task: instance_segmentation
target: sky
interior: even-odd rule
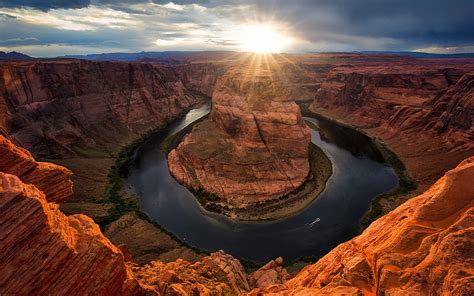
[[[0,51],[18,51],[37,57],[51,57],[70,54],[183,50],[187,51],[216,50],[273,50],[283,52],[358,51],[371,50],[396,51],[418,51],[444,53],[474,52],[474,0],[305,0],[269,1],[176,0],[172,2],[164,0],[48,0],[0,0]]]

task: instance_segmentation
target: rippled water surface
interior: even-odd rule
[[[323,193],[310,205],[295,216],[274,222],[254,223],[234,222],[220,215],[204,213],[191,193],[172,178],[169,173],[165,154],[159,148],[160,143],[166,136],[177,132],[209,112],[209,105],[189,111],[186,116],[168,128],[165,132],[150,139],[135,152],[136,164],[130,171],[126,186],[131,191],[139,196],[141,209],[151,218],[189,244],[199,248],[212,251],[222,249],[235,256],[263,262],[279,256],[289,260],[302,256],[323,255],[340,243],[358,234],[358,222],[368,208],[372,199],[379,194],[386,192],[398,185],[398,180],[393,169],[388,165],[374,160],[364,150],[367,144],[357,143],[349,137],[340,140],[333,138],[338,136],[337,126],[311,118],[305,118],[318,125],[325,139],[333,140],[322,140],[319,131],[311,130],[312,142],[319,146],[331,158],[334,173],[329,180]]]

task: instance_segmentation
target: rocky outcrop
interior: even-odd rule
[[[254,277],[260,283],[282,283],[283,276],[273,277],[273,268],[280,274],[288,274],[282,268],[280,259],[267,265],[252,278],[247,273],[239,261],[221,250],[192,263],[180,259],[167,263],[155,261],[141,267],[133,262],[133,257],[127,245],[114,246],[103,234],[91,218],[81,214],[66,216],[59,209],[57,202],[58,193],[52,187],[62,188],[71,187],[70,172],[59,166],[46,163],[37,163],[27,151],[16,146],[2,136],[0,148],[0,247],[2,251],[0,255],[0,294],[43,295],[84,295],[88,294],[101,295],[187,295],[191,294],[208,295],[241,294],[254,288]],[[129,214],[109,227],[109,231],[118,231],[127,220],[137,221]],[[49,165],[57,171],[65,171],[65,178],[57,179],[46,169]],[[18,177],[25,179],[30,178],[32,184],[27,184]],[[143,231],[143,226],[132,226],[137,231]],[[40,190],[39,186],[45,186],[45,192]],[[57,181],[49,184],[44,180]]]
[[[222,251],[218,251],[193,264],[181,259],[166,264],[158,261],[155,261],[148,265],[142,266],[134,266],[132,270],[142,284],[151,287],[156,291],[164,295],[216,295],[239,294],[250,290],[250,288],[246,272],[238,260],[227,254]]]
[[[474,188],[471,183],[474,178],[474,156],[462,162],[458,167],[448,172],[426,192],[409,200],[394,211],[377,220],[359,236],[338,246],[316,263],[305,268],[294,278],[282,285],[277,285],[254,291],[250,295],[259,295],[263,293],[275,293],[284,295],[325,294],[338,294],[353,295],[357,294],[404,295],[470,295],[474,293],[472,282],[474,275],[472,254],[474,250]]]
[[[99,227],[89,217],[82,215],[74,215],[67,217],[59,211],[58,205],[47,202],[45,195],[33,185],[25,184],[16,176],[10,174],[0,173],[0,239],[2,251],[0,255],[0,294],[18,294],[29,295],[34,294],[81,295],[94,293],[98,295],[113,294],[137,294],[140,290],[138,284],[126,266],[121,251],[110,243],[101,233]]]
[[[184,260],[179,259],[173,262],[167,263],[163,263],[159,261],[155,261],[150,264],[142,266],[133,265],[132,269],[140,283],[144,286],[150,287],[154,290],[166,295],[186,295],[190,294],[203,295],[222,295],[235,294],[240,295],[249,291],[253,288],[263,288],[277,284],[281,284],[290,278],[286,269],[282,267],[283,259],[279,258],[271,261],[250,275],[248,275],[239,261],[228,254],[221,250],[203,258],[203,259],[192,264]]]
[[[465,158],[472,155],[474,148],[472,121],[473,114],[472,101],[472,73],[474,73],[474,64],[471,59],[461,60],[423,60],[383,59],[376,63],[351,59],[346,64],[333,67],[320,88],[315,94],[315,99],[310,108],[313,111],[333,119],[362,128],[371,136],[379,138],[404,161],[409,173],[418,183],[418,193],[424,191],[446,172]],[[398,205],[401,201],[394,201],[386,204]],[[395,207],[389,205],[385,213]]]
[[[420,112],[420,108],[400,108],[389,121],[387,125],[394,126],[399,126],[401,130],[408,131],[416,130],[420,132],[433,132],[444,141],[449,149],[466,150],[474,149],[474,127],[473,123],[474,113],[474,73],[468,73],[463,76],[453,85],[447,88],[442,91],[432,99],[423,105],[428,111]]]
[[[278,257],[278,258],[269,262],[251,274],[251,280],[254,286],[258,288],[264,288],[273,285],[286,283],[285,282],[290,279],[290,276],[286,269],[282,266],[283,264],[283,257]]]
[[[127,139],[134,138],[153,127],[165,124],[176,118],[185,110],[197,101],[197,97],[189,92],[171,67],[154,64],[140,63],[98,62],[72,60],[56,61],[13,62],[0,64],[0,130],[37,156],[55,158],[73,155],[85,156],[111,154],[117,147],[126,143]]]
[[[0,172],[16,175],[25,183],[34,185],[44,193],[48,202],[52,202],[59,203],[63,201],[72,194],[73,185],[71,180],[72,172],[65,168],[51,163],[41,162],[36,162],[28,151],[17,146],[7,139],[0,135]]]
[[[0,135],[0,247],[2,251],[0,255],[0,294],[40,295],[45,294],[65,295],[104,294],[129,295],[138,294],[142,290],[126,265],[121,251],[106,239],[92,219],[84,215],[76,215],[66,216],[60,211],[57,203],[62,201],[72,193],[71,172],[63,167],[48,163],[36,162],[29,152],[15,145]]]
[[[171,151],[168,157],[170,171],[179,182],[197,191],[202,191],[218,197],[218,201],[213,203],[225,206],[243,208],[281,197],[298,188],[305,180],[309,172],[308,149],[310,139],[309,130],[304,123],[297,105],[293,102],[278,73],[274,69],[257,66],[232,68],[219,80],[213,93],[211,117],[196,125],[175,150]]]

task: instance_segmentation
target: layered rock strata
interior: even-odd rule
[[[337,120],[365,129],[370,136],[378,137],[400,156],[413,178],[419,182],[418,192],[425,190],[445,172],[473,153],[474,148],[472,120],[473,116],[472,98],[474,65],[473,60],[405,60],[401,59],[381,60],[377,64],[349,59],[346,65],[338,65],[331,69],[315,95],[311,110]],[[392,205],[387,209],[394,209]]]
[[[57,204],[47,202],[45,194],[33,185],[24,184],[17,176],[0,172],[0,219],[1,247],[2,251],[0,255],[0,294],[42,295],[46,294],[65,295],[81,295],[94,293],[98,295],[105,295],[109,293],[116,295],[124,294],[134,294],[138,288],[138,283],[132,276],[125,264],[121,251],[110,243],[101,233],[99,227],[89,217],[82,215],[66,216],[60,212]]]
[[[395,210],[376,221],[359,236],[338,246],[316,263],[305,268],[296,276],[284,284],[253,291],[251,295],[269,294],[282,295],[318,295],[322,294],[371,295],[472,295],[474,291],[473,281],[474,275],[472,254],[474,250],[474,187],[471,182],[474,178],[474,156],[465,160],[454,169],[448,172],[428,190],[422,194],[409,200]]]
[[[422,108],[414,108],[407,107],[399,108],[395,114],[391,117],[387,124],[390,126],[397,126],[404,131],[419,131],[422,133],[428,132],[435,133],[445,144],[448,149],[462,151],[474,149],[474,72],[463,75],[455,84],[444,89],[440,92],[432,99],[424,103]]]
[[[145,266],[139,266],[132,262],[131,254],[126,245],[115,246],[102,234],[97,224],[90,218],[81,214],[66,216],[59,209],[57,194],[51,187],[68,187],[71,193],[70,171],[56,184],[43,182],[50,174],[43,166],[38,165],[29,153],[2,137],[0,160],[0,246],[2,251],[0,257],[0,295],[7,295],[90,295],[187,295],[191,294],[210,295],[242,294],[255,287],[253,279],[245,270],[238,260],[222,251],[211,254],[194,263],[180,259],[166,264],[156,260]],[[288,274],[282,267],[280,259],[279,264],[267,264],[263,270],[257,272],[260,278],[267,274]],[[283,276],[266,276],[265,281],[259,280],[259,286],[283,283]],[[25,178],[30,175],[38,176],[40,181],[34,180],[27,184],[18,177]],[[57,171],[67,170],[58,166],[53,166]],[[44,186],[45,190],[41,191],[38,186]]]
[[[230,69],[218,82],[214,90],[210,118],[194,126],[192,132],[186,136],[176,149],[171,151],[168,157],[170,171],[179,182],[197,191],[202,191],[218,197],[221,204],[226,206],[243,208],[281,197],[297,189],[305,180],[309,172],[308,153],[310,134],[301,116],[299,108],[292,100],[276,70],[263,67],[238,67]]]
[[[25,183],[34,185],[39,189],[44,192],[48,201],[59,203],[63,201],[73,193],[72,189],[73,185],[71,180],[72,172],[64,167],[45,162],[36,162],[28,151],[15,145],[11,141],[0,135],[0,171],[17,176]]]
[[[153,64],[140,63],[98,62],[71,60],[58,61],[13,62],[0,64],[0,130],[37,156],[52,158],[62,158],[66,156],[91,156],[112,153],[117,147],[126,143],[127,139],[133,138],[155,126],[162,125],[171,121],[197,101],[197,97],[185,87],[172,67]]]

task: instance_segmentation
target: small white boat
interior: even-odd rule
[[[316,218],[315,220],[308,224],[311,228],[315,223],[316,223],[320,221],[320,218]]]

